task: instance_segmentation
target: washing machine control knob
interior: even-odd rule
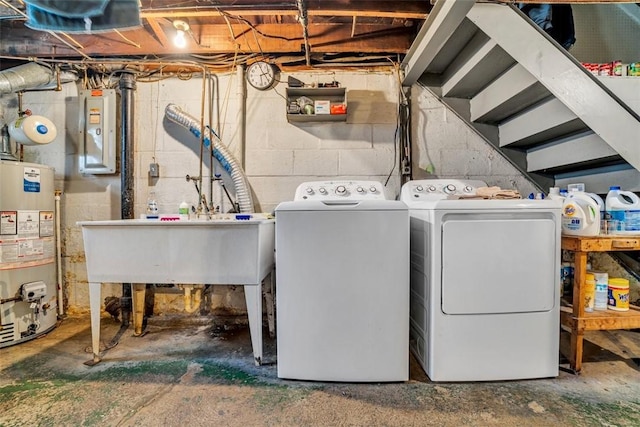
[[[306,193],[311,195],[312,193],[313,195],[314,191],[312,187],[307,187],[306,189]]]
[[[347,190],[345,186],[343,185],[338,185],[335,190],[336,194],[341,195],[346,195]]]
[[[364,194],[365,190],[363,187],[359,186],[356,189],[357,192],[362,194],[363,192]]]
[[[327,194],[327,190],[323,187],[320,187],[319,190],[320,193],[324,195],[325,194]]]
[[[427,190],[429,191],[427,192],[435,192],[437,190],[435,186],[431,185],[430,185]]]
[[[417,192],[421,192],[425,189],[420,185],[417,185],[419,186],[416,186],[416,190]]]
[[[445,194],[446,193],[451,194],[455,192],[456,190],[456,189],[455,185],[451,184],[450,184],[444,187]]]
[[[369,190],[372,193],[377,193],[377,188],[375,186],[371,186]]]
[[[464,192],[467,193],[471,193],[473,191],[473,187],[469,186],[465,186],[464,188]]]

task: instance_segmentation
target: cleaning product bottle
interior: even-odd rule
[[[613,223],[614,232],[618,234],[640,234],[640,198],[633,192],[621,190],[619,186],[611,186],[605,201],[606,218]]]
[[[158,217],[158,207],[154,191],[150,192],[147,201],[146,219],[157,219]]]
[[[595,296],[596,288],[594,275],[591,273],[585,273],[585,291],[584,310],[587,312],[593,312],[595,304]]]
[[[179,216],[181,220],[188,220],[189,218],[189,204],[184,201],[180,203],[179,208]]]
[[[560,188],[558,187],[551,187],[550,186],[549,191],[547,198],[549,199],[556,200],[562,200],[562,202],[565,198],[566,197],[560,194]]]
[[[593,271],[587,271],[594,275],[595,283],[595,292],[594,309],[597,311],[606,311],[608,303],[608,280],[609,280],[607,272]]]
[[[580,191],[575,190],[570,192],[564,201],[562,211],[562,233],[566,235],[583,236],[595,236],[599,234],[600,230],[600,208],[598,203],[590,194]]]

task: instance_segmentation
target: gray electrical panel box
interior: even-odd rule
[[[81,90],[79,94],[79,116],[79,129],[80,133],[79,144],[79,172],[87,174],[111,174],[116,173],[116,93],[114,89],[94,89],[92,90]]]

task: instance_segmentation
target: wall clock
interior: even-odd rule
[[[269,89],[274,86],[277,81],[277,68],[273,65],[263,61],[258,61],[249,65],[247,69],[246,78],[250,85],[259,90],[264,90]]]

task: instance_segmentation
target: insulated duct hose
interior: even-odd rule
[[[254,206],[246,176],[235,158],[223,144],[219,143],[214,145],[213,155],[216,159],[230,176],[234,184],[236,192],[236,202],[241,213],[249,213],[254,212]],[[168,104],[165,110],[165,116],[171,121],[189,130],[197,138],[201,139],[201,127],[199,121],[174,104]],[[215,132],[208,127],[204,128],[204,144],[207,148],[211,146],[211,139],[212,135],[219,139]]]

